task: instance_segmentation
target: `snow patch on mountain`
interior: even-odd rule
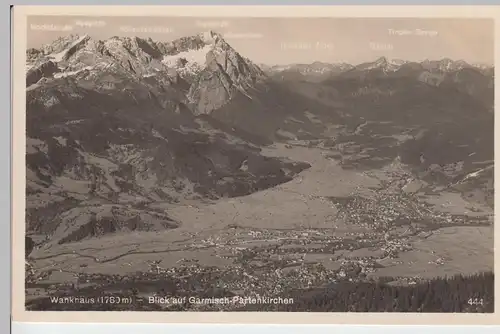
[[[69,71],[57,73],[54,74],[54,78],[60,78],[64,77],[73,76],[86,70],[91,70],[95,67],[91,66],[88,66],[81,69],[72,71]]]
[[[168,67],[173,68],[179,70],[184,70],[191,73],[196,73],[203,69],[206,63],[207,55],[211,50],[212,52],[213,47],[209,45],[205,45],[205,46],[201,48],[184,51],[174,55],[165,55],[162,60],[162,63]]]
[[[408,61],[400,59],[389,59],[388,62],[393,65],[397,66],[401,66],[408,63]]]
[[[441,62],[440,67],[441,65],[440,69],[444,71],[450,71],[452,69],[453,63],[454,62],[449,59],[443,59]]]
[[[466,175],[461,181],[462,182],[463,182],[472,178],[475,178],[481,175],[481,173],[483,173],[495,167],[492,165],[478,170],[474,172],[472,172]]]

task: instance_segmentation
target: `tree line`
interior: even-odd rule
[[[391,280],[386,277],[383,281],[373,282],[351,282],[347,280],[331,284],[328,288],[316,289],[305,291],[297,291],[290,297],[294,298],[294,304],[284,305],[250,305],[244,309],[250,311],[329,312],[411,312],[434,313],[466,313],[470,312],[479,313],[494,313],[494,272],[485,272],[472,275],[457,275],[450,277],[437,278],[424,282],[411,285],[393,285],[386,283]]]

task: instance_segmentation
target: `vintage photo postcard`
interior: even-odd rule
[[[14,321],[210,322],[484,324],[499,323],[494,276],[494,84],[496,7],[250,7],[15,7],[13,28],[14,102],[13,145]]]

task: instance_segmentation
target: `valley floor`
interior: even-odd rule
[[[245,296],[285,297],[288,291],[318,287],[345,280],[353,282],[391,277],[391,284],[415,284],[420,280],[457,274],[469,274],[493,270],[493,237],[492,210],[466,201],[455,193],[444,190],[429,193],[421,181],[408,179],[401,166],[394,164],[381,170],[363,172],[343,169],[338,161],[328,158],[333,152],[317,148],[307,148],[298,143],[270,145],[264,152],[267,156],[279,156],[310,163],[311,167],[290,182],[243,197],[223,199],[213,203],[184,203],[180,205],[156,203],[154,208],[167,210],[170,216],[183,223],[180,227],[162,232],[136,232],[93,239],[60,245],[51,245],[34,251],[31,255],[33,270],[40,279],[26,286],[27,305],[33,309],[64,309],[64,305],[41,306],[37,301],[46,297],[77,290],[89,294],[103,292],[146,299],[157,293],[171,295],[210,294],[211,289],[220,289],[213,293]],[[176,305],[155,305],[160,309],[175,309]],[[191,309],[206,309],[206,305],[190,305]]]

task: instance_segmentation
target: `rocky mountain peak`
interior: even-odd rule
[[[362,64],[355,67],[359,70],[377,70],[375,69],[381,70],[385,72],[393,72],[398,70],[401,64],[398,64],[398,63],[388,59],[386,57],[382,56],[373,62],[365,63]]]
[[[195,107],[196,113],[205,114],[221,107],[237,95],[242,94],[248,97],[247,90],[254,88],[260,78],[265,76],[264,72],[256,65],[248,59],[243,57],[226,42],[221,35],[212,31],[197,34],[205,44],[202,48],[182,54],[191,57],[192,61],[196,62],[204,60],[204,66],[198,67],[199,71],[189,91],[188,97]],[[189,65],[190,60],[186,58]]]
[[[225,104],[238,94],[248,95],[247,90],[252,89],[260,77],[265,76],[262,70],[248,59],[243,57],[225,41],[219,33],[212,31],[207,31],[190,36],[186,36],[167,42],[156,42],[149,38],[114,36],[103,41],[91,40],[89,36],[70,35],[59,39],[39,50],[35,49],[28,50],[27,87],[42,80],[50,80],[62,77],[72,77],[77,80],[84,79],[88,84],[102,86],[98,82],[105,73],[123,78],[137,82],[149,77],[148,82],[156,79],[155,85],[164,85],[179,84],[183,87],[178,87],[186,96],[180,100],[189,101],[194,113],[209,113]]]
[[[86,35],[81,35],[71,34],[73,35],[64,36],[57,39],[51,43],[44,45],[38,49],[31,48],[27,50],[27,58],[28,62],[42,62],[46,60],[51,60],[55,62],[59,62],[68,60],[76,51],[84,46],[90,40],[90,36]]]

